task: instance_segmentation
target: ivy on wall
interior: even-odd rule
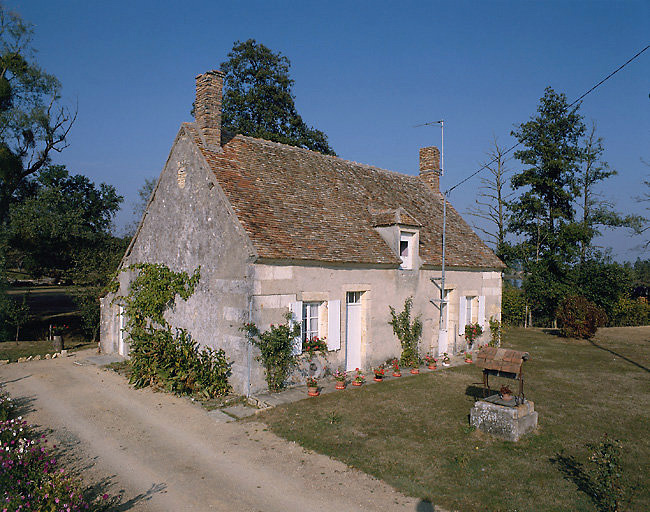
[[[130,284],[127,296],[116,297],[115,301],[123,305],[126,321],[125,329],[130,345],[131,383],[137,388],[147,386],[159,387],[180,394],[198,395],[207,399],[226,394],[232,390],[227,380],[231,373],[231,366],[223,350],[199,346],[185,329],[173,329],[164,317],[165,312],[174,306],[177,296],[186,301],[193,295],[200,280],[200,266],[190,275],[185,272],[174,272],[165,265],[154,263],[137,263],[122,270],[136,273]]]

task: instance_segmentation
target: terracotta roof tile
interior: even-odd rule
[[[224,133],[221,152],[210,151],[204,146],[194,123],[184,123],[184,127],[202,152],[261,258],[319,261],[337,263],[354,263],[400,265],[400,260],[374,228],[379,225],[401,224],[418,227],[420,235],[420,256],[424,264],[441,265],[442,195],[433,191],[419,178],[341,159],[300,148],[239,135],[230,138]],[[453,267],[502,268],[503,264],[479,238],[448,203],[447,244],[446,265]]]

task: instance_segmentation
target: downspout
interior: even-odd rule
[[[249,336],[247,336],[247,388],[246,397],[248,398],[250,397],[251,383],[251,364],[252,352],[251,341]],[[249,297],[248,312],[248,324],[252,323],[252,307],[253,297],[251,296]]]

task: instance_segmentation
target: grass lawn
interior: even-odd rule
[[[6,342],[0,342],[0,360],[9,360],[14,363],[20,357],[27,357],[29,356],[51,354],[55,352],[51,341],[8,341]],[[71,351],[79,350],[85,348],[96,347],[98,343],[89,343],[81,341],[65,341],[65,348]]]
[[[530,352],[531,358],[524,366],[527,398],[533,401],[539,414],[539,429],[516,443],[498,440],[468,428],[468,417],[481,377],[481,371],[472,364],[329,394],[278,407],[257,416],[276,433],[305,447],[331,456],[381,479],[408,495],[425,499],[449,509],[468,511],[482,510],[491,511],[594,510],[593,502],[562,472],[563,466],[556,458],[560,453],[585,463],[588,452],[584,443],[599,441],[604,433],[621,440],[624,446],[623,461],[626,474],[639,486],[630,510],[650,510],[650,327],[601,328],[593,342],[564,339],[538,330],[513,329],[506,336],[504,346]],[[493,389],[506,380],[492,377],[490,382]]]

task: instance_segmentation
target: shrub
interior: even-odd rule
[[[517,326],[523,326],[526,312],[525,306],[526,304],[523,290],[515,287],[506,283],[505,282],[502,291],[502,304],[501,308],[502,314],[502,321],[504,325]]]
[[[650,324],[650,304],[637,300],[626,297],[621,297],[612,310],[611,326],[637,326]]]
[[[575,295],[570,295],[563,300],[557,310],[557,316],[561,331],[562,336],[567,337],[588,339],[594,336],[598,328],[607,323],[607,317],[603,309],[597,306],[583,297]]]
[[[394,333],[400,341],[402,348],[402,352],[400,358],[400,363],[405,366],[417,366],[420,362],[418,346],[422,331],[422,324],[419,314],[411,323],[411,312],[413,301],[413,297],[408,297],[405,301],[403,311],[397,314],[394,308],[390,306],[391,321],[389,323],[392,327]]]
[[[291,367],[295,365],[294,341],[300,334],[300,325],[291,321],[291,315],[289,312],[285,318],[285,323],[276,326],[272,324],[269,330],[261,332],[254,323],[247,323],[242,327],[251,343],[259,349],[261,353],[258,358],[262,363],[265,369],[265,376],[269,390],[275,392],[283,389]]]
[[[0,393],[0,422],[7,421],[13,413],[15,409],[10,397],[6,394]]]
[[[135,387],[156,386],[178,394],[198,394],[206,398],[211,398],[228,393],[231,389],[228,381],[231,371],[231,364],[227,361],[224,350],[198,346],[186,330],[178,329],[173,334],[171,329],[159,329],[148,327],[134,329],[131,333],[131,348],[130,353],[132,373],[130,381]]]
[[[488,344],[491,347],[500,347],[504,329],[501,322],[497,319],[493,317],[490,317],[489,324],[490,328],[490,332],[491,338]]]

